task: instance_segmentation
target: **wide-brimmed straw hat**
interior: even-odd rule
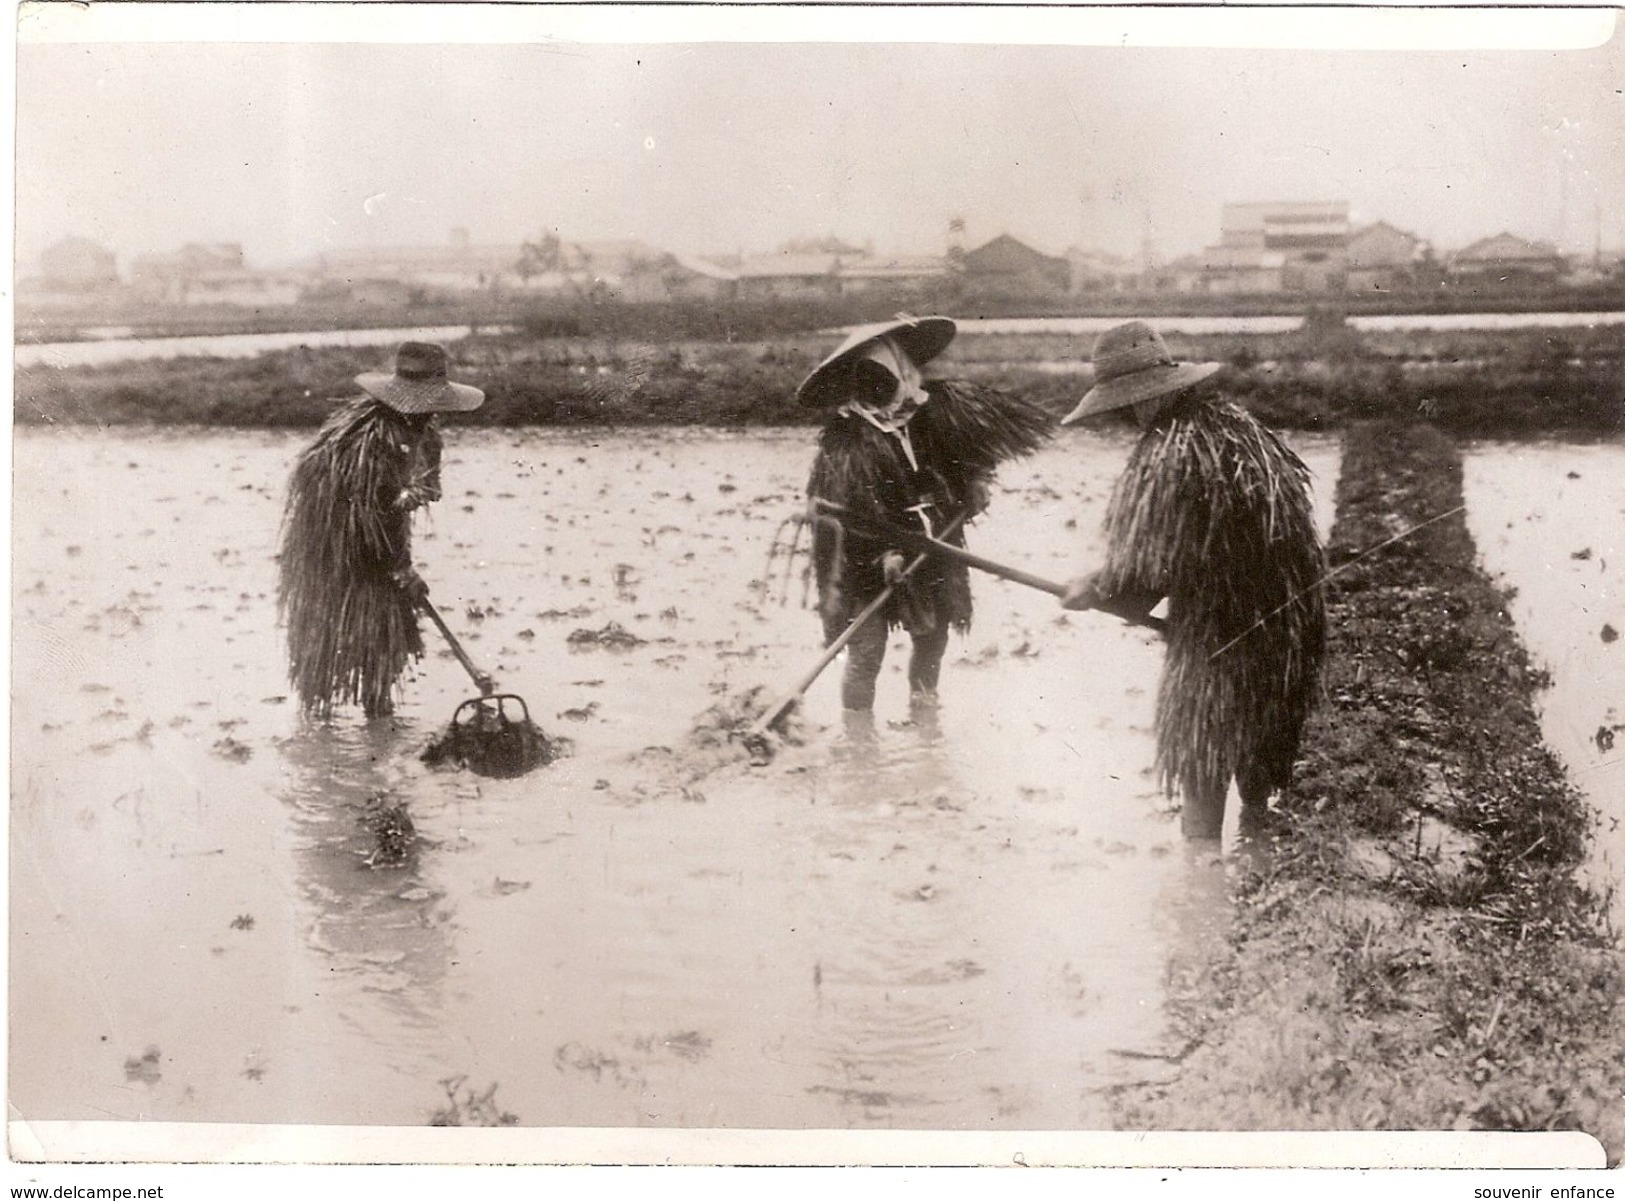
[[[955,337],[957,326],[950,318],[939,316],[916,317],[901,315],[890,321],[862,325],[852,329],[844,341],[812,371],[796,390],[798,404],[809,407],[826,407],[844,400],[843,390],[838,386],[845,366],[850,363],[867,344],[890,334],[919,367],[941,353]]]
[[[355,382],[367,393],[397,411],[408,414],[472,411],[483,403],[484,393],[478,388],[449,381],[448,375],[448,354],[444,347],[434,343],[409,341],[401,343],[396,350],[394,373],[364,373],[355,377]]]
[[[1145,322],[1136,320],[1113,327],[1100,335],[1093,352],[1094,384],[1078,404],[1062,421],[1063,425],[1071,424],[1085,417],[1185,389],[1211,376],[1223,364],[1210,362],[1175,362],[1161,336]]]

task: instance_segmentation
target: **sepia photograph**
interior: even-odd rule
[[[963,1166],[1617,1170],[1625,1132],[1625,32],[1615,9],[1240,8],[885,5],[38,3],[15,10],[6,1048],[9,1173],[83,1183],[98,1164],[231,1164]]]

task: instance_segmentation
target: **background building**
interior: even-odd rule
[[[1282,251],[1244,246],[1221,245],[1206,248],[1200,255],[1200,291],[1213,294],[1241,294],[1274,293],[1286,290],[1287,257]]]
[[[901,300],[924,295],[945,282],[951,274],[947,259],[937,257],[879,256],[870,255],[856,259],[843,261],[837,270],[841,295],[881,295],[894,296]]]
[[[1494,287],[1517,287],[1556,282],[1566,271],[1565,261],[1552,244],[1526,239],[1504,232],[1497,235],[1477,241],[1449,256],[1446,266],[1447,275],[1454,282]]]
[[[247,263],[240,243],[189,243],[172,252],[139,256],[130,265],[130,287],[145,301],[165,304],[259,306],[293,304],[299,297],[302,287],[294,277],[252,270]]]
[[[802,300],[835,298],[841,293],[838,272],[841,257],[833,254],[780,251],[768,254],[745,256],[730,266],[738,280],[737,297],[743,301],[781,299]]]
[[[664,254],[630,272],[623,281],[620,293],[625,300],[640,303],[686,301],[732,301],[738,293],[738,276],[736,272],[708,261],[684,255]]]
[[[962,258],[964,287],[967,294],[975,296],[1040,296],[1064,294],[1071,286],[1072,266],[1067,259],[1045,254],[1007,234],[1001,234],[983,245],[964,253]]]
[[[1271,291],[1304,292],[1333,292],[1345,288],[1349,230],[1348,203],[1344,201],[1320,202],[1270,202],[1225,204],[1221,211],[1221,235],[1219,244],[1203,252],[1206,290],[1218,292]]]
[[[85,292],[99,290],[116,285],[119,281],[115,254],[96,243],[83,237],[68,237],[53,244],[40,254],[41,282],[46,289],[65,292]]]
[[[1346,287],[1351,292],[1373,292],[1402,290],[1419,284],[1418,270],[1429,254],[1428,244],[1416,235],[1400,230],[1384,221],[1378,221],[1353,231],[1348,238]]]
[[[1141,275],[1141,266],[1123,257],[1098,250],[1070,247],[1064,255],[1069,267],[1069,293],[1075,296],[1119,291],[1131,285]]]

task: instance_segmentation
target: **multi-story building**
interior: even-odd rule
[[[1203,252],[1206,290],[1216,292],[1266,291],[1329,292],[1342,290],[1346,283],[1349,207],[1346,201],[1317,202],[1268,202],[1224,204],[1221,213],[1221,235],[1219,244]]]

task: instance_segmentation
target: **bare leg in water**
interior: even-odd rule
[[[935,698],[943,659],[945,655],[948,639],[948,629],[939,627],[922,633],[912,635],[912,648],[908,676],[912,698]]]
[[[871,710],[874,704],[877,679],[884,661],[889,633],[884,621],[874,620],[859,629],[846,646],[847,659],[842,684],[842,706],[849,710]],[[913,635],[908,674],[911,702],[934,701],[948,641],[948,630],[935,629]]]
[[[876,681],[884,659],[889,633],[885,622],[876,618],[866,623],[858,629],[846,646],[846,663],[842,684],[842,706],[849,710],[872,710],[875,697]]]

